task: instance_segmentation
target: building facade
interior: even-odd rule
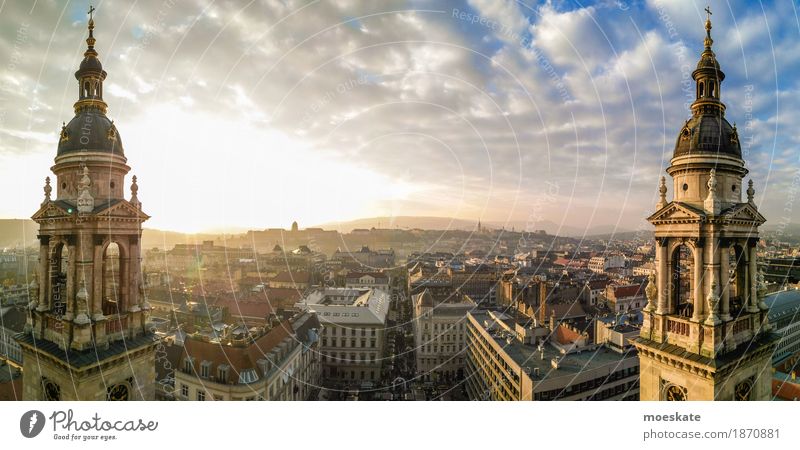
[[[319,385],[319,322],[314,313],[300,313],[299,315],[253,335],[249,333],[243,336],[216,342],[197,338],[188,338],[184,344],[185,348],[175,372],[174,398],[178,400],[206,401],[213,400],[247,401],[260,400],[305,400],[315,394]]]
[[[384,359],[384,350],[387,314],[390,301],[389,294],[382,290],[337,288],[320,288],[309,293],[297,306],[308,311],[315,311],[322,325],[321,343],[320,345],[323,386],[348,385],[354,386],[374,384],[381,378]]]
[[[777,338],[770,330],[767,307],[763,300],[763,278],[757,271],[758,228],[767,220],[757,211],[752,180],[745,192],[744,177],[748,172],[743,159],[737,131],[725,118],[725,106],[720,100],[721,84],[725,77],[712,49],[710,16],[706,22],[705,47],[692,77],[696,84],[696,99],[691,106],[692,116],[681,128],[668,171],[673,181],[673,200],[668,202],[665,178],[661,177],[660,196],[655,213],[647,219],[655,226],[656,248],[656,275],[650,275],[644,319],[640,336],[635,341],[641,361],[641,399],[646,400],[767,400],[771,394],[771,359]],[[748,198],[742,201],[743,190]]]
[[[45,199],[32,218],[39,224],[38,285],[34,288],[29,305],[31,312],[25,333],[18,335],[24,362],[24,400],[153,400],[155,387],[155,338],[146,325],[150,307],[141,293],[140,268],[140,247],[141,225],[147,218],[137,197],[138,186],[134,175],[130,189],[130,198],[126,199],[124,193],[125,176],[130,172],[116,125],[106,116],[107,106],[103,99],[103,83],[106,76],[95,50],[94,21],[90,16],[88,27],[87,49],[76,75],[80,96],[74,105],[75,117],[62,127],[54,167],[56,197],[52,199],[52,189],[49,176],[44,187]]]
[[[412,297],[413,307],[412,325],[415,341],[415,360],[417,373],[424,381],[445,382],[453,382],[463,378],[466,344],[466,314],[476,308],[477,304],[466,295],[453,295],[442,301],[437,301],[429,291],[425,291]]]
[[[568,400],[637,400],[639,393],[639,362],[633,350],[618,352],[604,345],[589,342],[586,331],[567,324],[554,325],[550,328],[531,327],[529,321],[521,321],[499,312],[474,312],[467,315],[467,359],[465,381],[468,397],[472,400],[523,400],[527,401]]]

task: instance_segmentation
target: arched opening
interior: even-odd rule
[[[84,91],[83,96],[84,98],[88,98],[90,96],[89,91],[90,93],[90,85],[88,81],[87,81],[85,82],[84,83]]]
[[[728,248],[727,256],[729,259],[729,277],[728,282],[730,310],[731,315],[736,317],[742,309],[745,296],[745,285],[747,265],[744,257],[745,253],[742,247],[737,244]]]
[[[103,254],[102,298],[102,311],[104,315],[113,315],[120,314],[124,309],[122,303],[121,257],[120,252],[120,246],[116,243],[112,242],[106,248]]]
[[[704,89],[704,83],[702,80],[698,85],[698,98],[700,98],[704,97],[705,92]]]
[[[672,256],[671,304],[674,309],[675,314],[685,317],[691,317],[693,313],[693,303],[692,288],[694,284],[693,275],[694,264],[693,251],[687,246],[682,244],[674,249]]]
[[[67,286],[69,266],[69,250],[64,243],[59,243],[54,249],[52,254],[50,274],[51,276],[51,304],[52,312],[57,315],[62,315],[66,313],[67,292]]]
[[[713,81],[709,81],[709,96],[713,98],[715,97],[715,82]]]

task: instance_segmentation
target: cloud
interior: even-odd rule
[[[521,3],[474,0],[465,3],[409,2],[333,2],[267,1],[223,6],[206,2],[139,1],[135,4],[106,0],[98,7],[96,35],[101,59],[109,74],[106,89],[109,112],[121,132],[130,162],[139,175],[153,226],[174,227],[187,217],[210,228],[236,221],[257,226],[285,225],[297,217],[306,223],[348,219],[356,215],[454,215],[466,218],[527,220],[538,201],[556,186],[559,200],[542,211],[543,218],[637,227],[655,202],[657,181],[667,163],[694,89],[686,82],[702,47],[704,12],[695,2],[651,1],[622,10],[610,1],[573,8],[555,1],[533,6]],[[85,23],[81,10],[40,1],[30,14],[28,5],[7,5],[0,13],[0,95],[0,155],[29,172],[0,168],[0,177],[16,177],[20,195],[1,207],[1,215],[25,217],[40,200],[41,179],[48,171],[60,123],[71,119],[76,83],[73,75],[85,47]],[[792,175],[775,162],[789,162],[800,138],[791,125],[800,108],[795,80],[800,60],[796,25],[785,5],[761,9],[742,1],[713,3],[715,49],[728,76],[722,90],[730,120],[749,127],[756,144],[747,160],[753,176],[782,187]],[[765,214],[780,209],[782,200],[764,199]],[[453,8],[485,21],[454,18]],[[183,170],[188,172],[182,190],[173,186]],[[225,204],[225,213],[201,206]]]

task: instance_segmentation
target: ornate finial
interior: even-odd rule
[[[77,314],[73,322],[79,325],[85,325],[91,322],[88,315],[88,300],[89,296],[86,286],[85,274],[84,276],[82,273],[78,291],[76,295],[76,310]]]
[[[117,139],[117,131],[113,119],[107,133],[107,139],[112,141],[116,141]]]
[[[137,208],[141,208],[141,203],[138,199],[138,190],[137,177],[135,174],[132,178],[132,183],[130,188],[131,192],[131,196],[130,203],[137,207]]]
[[[715,325],[720,323],[719,315],[718,314],[719,296],[717,292],[717,285],[716,281],[712,281],[709,292],[706,298],[708,304],[709,312],[708,316],[705,322],[708,325]]]
[[[717,195],[717,186],[716,171],[712,167],[707,184],[708,189],[708,193],[704,203],[704,208],[708,214],[716,216],[721,212],[721,204]]]
[[[715,169],[712,168],[710,172],[709,180],[708,180],[707,184],[709,191],[709,196],[712,192],[716,194],[716,188],[717,184],[716,175]]]
[[[91,213],[94,208],[94,199],[90,192],[91,180],[89,176],[89,169],[85,165],[83,168],[83,174],[79,183],[78,186],[79,195],[77,201],[77,208],[79,213]]]
[[[50,179],[49,175],[46,179],[45,185],[44,187],[45,199],[41,206],[43,206],[51,201],[51,196],[52,188],[50,184]]]
[[[711,36],[711,31],[712,27],[710,17],[713,14],[708,6],[704,9],[707,14],[707,19],[705,25],[706,33],[705,44],[706,50],[710,50],[713,43]]]
[[[754,202],[754,196],[755,192],[752,179],[750,179],[748,183],[747,195],[749,204]]]
[[[62,122],[62,128],[60,134],[60,143],[62,143],[68,140],[69,138],[69,131],[67,130],[65,122]]]
[[[95,8],[90,5],[88,12],[90,18],[88,24],[89,36],[86,41],[89,48],[93,50],[94,45],[96,41],[93,35],[94,23],[93,19],[93,15]]]
[[[657,301],[658,293],[657,283],[655,273],[651,272],[648,277],[648,283],[645,289],[646,299],[647,297],[648,302],[645,308],[646,311],[652,311],[656,309],[655,305]]]
[[[667,191],[666,181],[664,176],[661,176],[659,186],[659,201],[656,206],[656,209],[659,210],[667,205],[666,195]]]

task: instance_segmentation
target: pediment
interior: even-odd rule
[[[72,213],[68,209],[68,206],[59,202],[50,201],[43,205],[31,218],[35,221],[67,217]]]
[[[646,219],[652,223],[658,223],[665,222],[669,223],[684,222],[704,222],[706,219],[706,214],[702,211],[688,205],[678,202],[671,202]]]
[[[105,205],[97,207],[94,213],[97,217],[119,218],[123,219],[125,218],[147,220],[149,216],[124,199],[109,205]]]
[[[734,206],[724,211],[720,214],[726,222],[734,221],[738,221],[750,223],[754,222],[762,225],[766,220],[751,203],[743,203]]]

